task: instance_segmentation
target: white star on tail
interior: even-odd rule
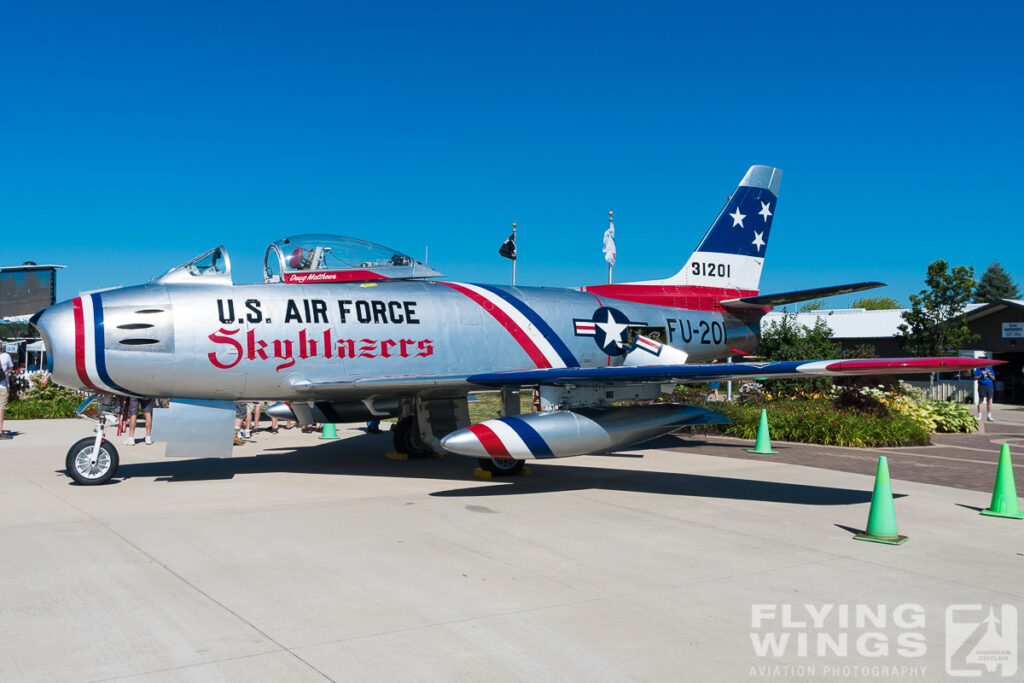
[[[739,226],[744,228],[743,221],[747,215],[740,213],[737,206],[734,213],[728,214],[733,220],[733,227]]]
[[[770,203],[761,202],[762,208],[758,215],[762,215],[764,222],[767,222],[768,217],[773,215],[769,209]]]
[[[754,234],[755,236],[752,244],[756,246],[759,253],[762,246],[765,246],[766,243],[763,240],[763,232],[760,233],[756,232]]]

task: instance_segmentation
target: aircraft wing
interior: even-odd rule
[[[602,386],[620,384],[666,383],[699,383],[709,381],[808,377],[817,376],[847,376],[968,371],[978,367],[1001,364],[1006,361],[955,357],[933,357],[929,358],[890,358],[740,363],[722,363],[655,365],[628,365],[611,367],[530,369],[467,375],[412,375],[368,377],[350,381],[312,381],[297,379],[291,385],[311,397],[332,398],[370,394],[391,395],[425,392],[449,393],[463,391],[468,387],[537,386]]]
[[[553,368],[478,374],[467,377],[468,383],[485,386],[516,386],[549,385],[603,386],[617,384],[664,383],[697,383],[718,380],[732,380],[806,377],[817,376],[848,376],[962,371],[1000,363],[992,360],[954,357],[933,357],[929,358],[899,358],[764,362],[752,363],[729,363],[583,368]]]
[[[733,308],[759,308],[783,305],[866,290],[886,286],[882,282],[863,282],[850,284],[772,294],[768,294],[724,300],[720,302],[722,306]]]
[[[436,391],[443,393],[453,389],[457,391],[464,389],[468,383],[467,375],[399,375],[395,376],[366,377],[347,381],[313,381],[302,379],[291,380],[292,387],[301,392],[307,393],[312,397],[342,397],[350,394],[362,396],[371,393],[377,393],[383,395],[392,395]]]

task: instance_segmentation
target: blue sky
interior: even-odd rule
[[[668,276],[679,268],[751,163],[780,166],[784,176],[761,286],[764,293],[875,279],[891,284],[876,293],[900,299],[922,288],[927,264],[940,258],[981,271],[998,259],[1018,282],[1024,277],[1024,251],[1018,247],[1022,109],[1021,4],[999,3],[603,3],[274,3],[173,2],[21,3],[6,7],[0,27],[0,214],[2,266],[30,260],[68,265],[58,278],[61,300],[83,290],[142,282],[216,244],[228,247],[237,283],[257,280],[266,244],[290,233],[333,232],[371,239],[421,258],[428,244],[431,264],[455,280],[506,283],[511,265],[495,253],[515,220],[520,225],[518,284],[572,286],[606,281],[601,241],[609,210],[615,210],[619,257],[616,282]],[[830,299],[838,308],[855,297]]]

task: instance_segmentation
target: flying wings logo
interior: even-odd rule
[[[590,319],[574,319],[574,328],[575,336],[592,336],[600,349],[607,355],[612,356],[621,355],[627,352],[630,348],[628,331],[630,327],[637,327],[646,326],[646,323],[631,322],[625,314],[615,308],[603,307],[596,310]]]

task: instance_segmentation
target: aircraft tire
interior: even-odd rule
[[[102,440],[98,459],[93,457],[93,448],[95,441],[95,437],[86,437],[74,443],[68,452],[65,460],[66,472],[75,482],[81,485],[98,485],[106,483],[115,473],[119,465],[119,456],[115,447],[106,439]]]
[[[416,421],[416,416],[407,416],[409,417],[400,418],[395,425],[393,433],[393,441],[395,450],[400,453],[406,454],[410,457],[425,457],[431,454],[432,450],[425,444],[422,443],[415,429]]]
[[[499,461],[491,458],[478,458],[478,463],[480,467],[496,476],[510,476],[519,473],[525,464],[525,460],[512,460],[514,461],[503,460]]]

